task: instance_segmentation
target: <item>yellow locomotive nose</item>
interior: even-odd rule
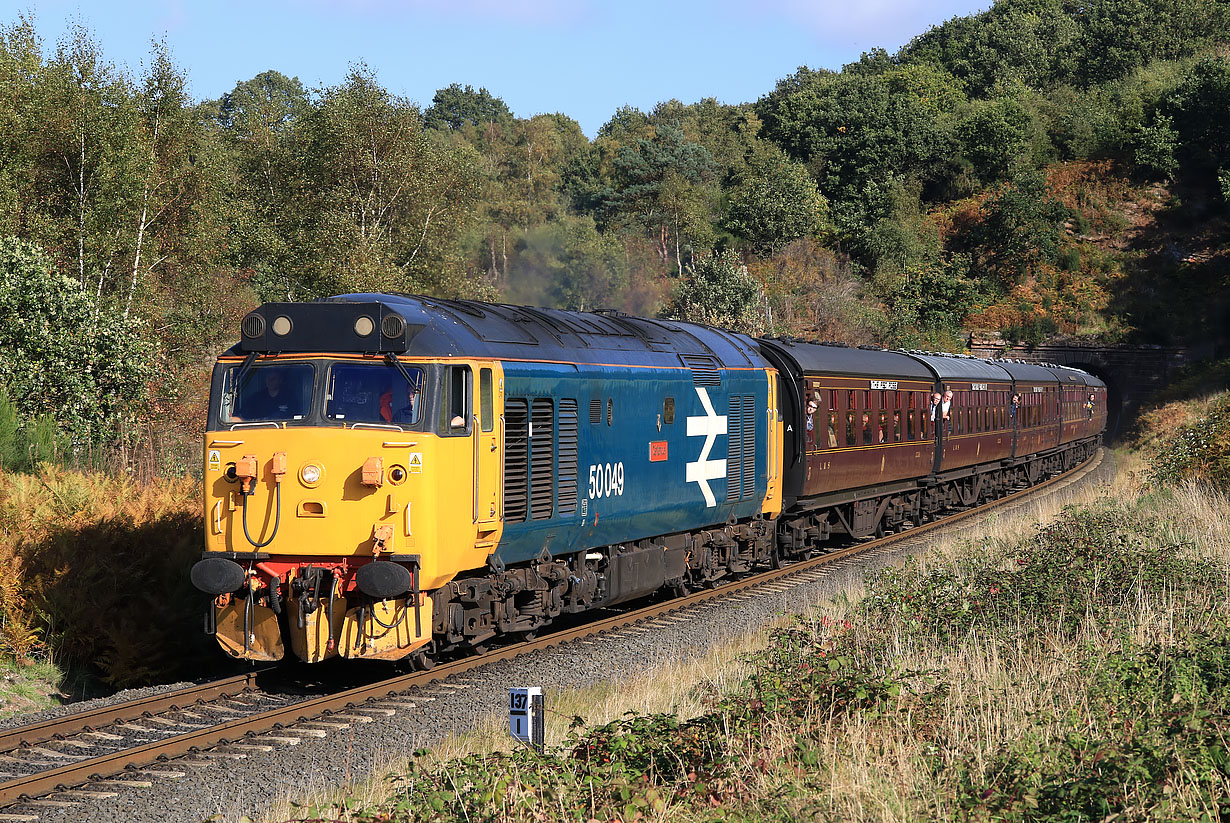
[[[215,597],[212,615],[220,645],[232,656],[256,660],[275,660],[285,655],[283,638],[300,658],[314,662],[334,655],[402,657],[431,639],[431,601],[425,594],[448,579],[441,569],[485,562],[486,550],[476,546],[469,501],[459,500],[452,490],[472,483],[450,484],[450,468],[471,466],[469,441],[441,439],[427,433],[358,428],[256,427],[209,433],[206,438],[205,506],[207,557],[192,570],[198,588]],[[468,526],[468,535],[452,534]],[[451,554],[433,547],[450,546]]]

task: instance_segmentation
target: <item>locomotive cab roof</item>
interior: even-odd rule
[[[690,322],[646,319],[615,312],[581,312],[433,298],[415,295],[347,294],[304,303],[266,303],[246,316],[241,324],[242,338],[229,354],[333,352],[409,355],[428,357],[492,357],[591,364],[683,366],[701,370],[758,365],[759,359],[752,339],[744,335]]]

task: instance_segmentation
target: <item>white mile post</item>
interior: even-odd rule
[[[509,688],[509,727],[511,736],[515,739],[531,745],[539,752],[544,751],[545,733],[545,713],[543,693],[540,687]]]

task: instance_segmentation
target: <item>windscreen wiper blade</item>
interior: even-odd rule
[[[416,393],[420,391],[421,387],[416,383],[403,363],[393,353],[389,353],[384,357],[387,364],[395,367],[403,377],[408,385],[414,387]]]
[[[241,391],[246,380],[250,374],[250,368],[258,356],[259,352],[250,352],[245,358],[238,371],[235,377],[235,382],[236,392]]]

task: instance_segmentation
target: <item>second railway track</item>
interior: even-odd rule
[[[873,541],[845,547],[781,569],[750,576],[702,592],[559,631],[532,640],[441,665],[428,672],[417,672],[318,697],[293,700],[255,690],[255,673],[71,715],[41,725],[0,730],[0,821],[79,819],[70,813],[125,791],[154,788],[155,782],[182,777],[214,760],[237,760],[310,739],[320,739],[410,710],[422,712],[436,698],[424,692],[430,685],[540,650],[627,631],[640,624],[651,626],[661,618],[729,600],[762,588],[810,582],[855,558],[910,551],[909,544],[928,540],[937,532],[1081,481],[1105,460],[1105,449],[1075,470],[989,504]]]

